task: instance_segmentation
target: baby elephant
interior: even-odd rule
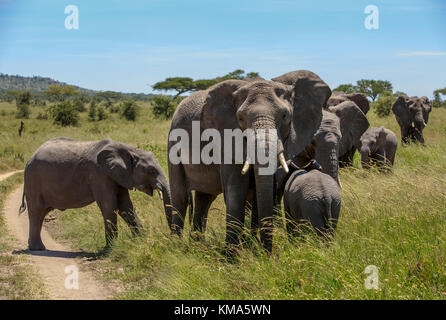
[[[286,218],[287,218],[287,230],[289,234],[296,235],[295,225],[310,224],[317,234],[323,238],[331,237],[336,228],[341,206],[341,199],[339,186],[332,177],[316,169],[309,171],[299,169],[294,166],[289,166],[290,174],[283,188],[283,200]]]
[[[372,163],[376,163],[377,166],[381,167],[393,165],[398,142],[395,134],[390,130],[383,127],[378,128],[376,127],[372,127],[363,134],[361,138],[361,143],[360,150],[362,165],[365,168],[369,168]]]
[[[150,152],[135,148],[129,145],[110,140],[92,141],[77,141],[65,138],[55,138],[44,143],[34,154],[26,165],[24,176],[24,191],[20,213],[26,209],[25,198],[28,207],[29,225],[29,237],[28,244],[30,250],[46,250],[40,235],[45,215],[53,209],[61,210],[84,207],[96,201],[104,218],[107,248],[117,233],[117,212],[130,227],[134,233],[138,233],[142,227],[133,207],[128,190],[135,188],[151,196],[155,189],[160,191],[164,199],[165,212],[169,225],[171,220],[171,201],[170,190],[165,176],[155,156]]]

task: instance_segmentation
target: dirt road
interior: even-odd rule
[[[20,215],[18,213],[22,198],[23,184],[10,194],[7,199],[3,211],[6,218],[8,229],[13,236],[17,239],[20,246],[15,252],[29,255],[43,279],[49,293],[50,299],[79,299],[86,300],[107,299],[109,292],[101,284],[96,281],[91,273],[83,266],[80,258],[84,254],[75,252],[54,241],[45,229],[42,230],[42,239],[47,249],[46,251],[36,251],[32,252],[27,250],[28,232],[28,217],[27,212]],[[12,173],[0,175],[0,181],[14,174],[16,172]]]

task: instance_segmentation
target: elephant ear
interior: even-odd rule
[[[358,148],[360,145],[360,138],[368,128],[370,124],[365,115],[361,110],[354,102],[350,101],[346,101],[334,107],[330,107],[329,110],[338,116],[340,120],[341,137],[340,141],[339,154],[343,155],[350,150],[354,146]]]
[[[347,94],[346,97],[350,100],[354,102],[361,110],[365,115],[366,115],[370,108],[370,104],[367,98],[364,94],[358,93],[353,93],[351,94]]]
[[[292,159],[302,151],[311,141],[314,134],[320,126],[322,115],[322,110],[326,105],[326,103],[331,94],[329,86],[314,73],[306,70],[294,71],[272,79],[273,81],[282,83],[293,87],[292,102],[293,108],[293,112],[290,132],[285,143],[288,159]]]
[[[399,124],[406,124],[410,122],[411,122],[409,107],[405,96],[399,96],[392,106],[392,110],[396,117]]]
[[[213,86],[208,89],[204,104],[201,113],[200,119],[201,129],[215,128],[221,132],[225,129],[234,129],[239,128],[236,117],[237,107],[234,103],[233,93],[243,86],[247,84],[247,82],[240,80],[227,80]]]
[[[386,143],[387,135],[386,128],[385,130],[384,126],[382,126],[378,129],[377,140],[377,145],[381,147],[384,147]]]
[[[133,158],[128,149],[123,145],[115,144],[107,145],[98,153],[97,158],[97,163],[99,167],[100,171],[109,176],[117,183],[121,186],[128,189],[133,189],[134,185],[132,177],[133,169]]]

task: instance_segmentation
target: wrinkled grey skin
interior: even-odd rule
[[[77,141],[65,138],[54,138],[42,144],[27,163],[24,175],[25,181],[21,212],[25,210],[25,197],[28,208],[29,222],[29,250],[46,250],[40,235],[45,215],[53,209],[64,210],[74,208],[80,208],[96,201],[102,213],[104,220],[106,241],[108,247],[117,233],[117,211],[134,233],[138,234],[142,227],[133,207],[128,190],[135,188],[151,196],[154,189],[161,191],[163,195],[166,216],[169,224],[171,220],[170,191],[166,178],[155,156],[150,152],[108,139],[99,141]]]
[[[341,197],[339,187],[333,178],[328,175],[317,170],[312,170],[308,172],[290,169],[290,174],[284,174],[278,171],[276,176],[278,180],[278,186],[284,190],[278,191],[283,193],[283,201],[286,218],[286,224],[288,233],[292,235],[296,235],[295,225],[311,223],[310,224],[317,234],[322,237],[332,236],[336,228],[341,206]]]
[[[312,141],[311,148],[307,148],[292,160],[300,167],[302,167],[308,163],[311,159],[315,159],[322,167],[322,172],[329,175],[340,185],[338,174],[339,164],[339,146],[342,135],[340,128],[340,120],[338,116],[329,111],[323,110],[323,115],[320,127],[314,136]]]
[[[366,115],[370,108],[370,106],[369,102],[367,98],[364,94],[359,93],[355,93],[347,94],[341,91],[335,91],[331,94],[333,95],[328,99],[327,104],[328,107],[335,106],[343,102],[347,101],[351,101],[355,103],[361,110],[365,115]]]
[[[294,157],[308,144],[319,126],[322,116],[322,109],[331,93],[329,87],[316,75],[309,71],[294,71],[269,81],[263,80],[252,81],[228,80],[215,85],[207,90],[194,93],[180,103],[172,119],[171,131],[180,128],[186,130],[191,137],[192,120],[200,121],[201,131],[210,128],[217,129],[221,134],[223,147],[224,143],[223,129],[276,129],[278,136],[278,150],[265,150],[266,155],[270,152],[284,153],[287,159]],[[183,228],[186,210],[189,203],[188,193],[195,189],[194,229],[204,231],[208,209],[218,194],[223,193],[226,206],[226,245],[238,244],[240,228],[244,223],[245,209],[249,194],[255,189],[254,197],[261,227],[260,238],[266,250],[271,251],[272,245],[273,191],[273,175],[259,175],[258,170],[262,167],[256,160],[246,175],[241,174],[243,164],[173,164],[169,160],[169,177],[174,209],[178,212],[172,216],[172,229],[179,234]],[[169,141],[168,152],[178,141]],[[266,140],[272,140],[268,134]],[[222,157],[224,157],[224,151],[222,147]]]
[[[393,105],[392,110],[400,127],[401,131],[402,143],[407,143],[413,141],[424,143],[424,138],[422,134],[423,129],[426,127],[429,119],[429,114],[432,108],[429,99],[424,96],[420,98],[416,97],[399,96]]]
[[[353,101],[345,101],[335,106],[329,107],[329,111],[337,115],[340,119],[341,137],[339,144],[339,163],[340,167],[352,165],[353,160],[353,156],[356,150],[359,149],[361,137],[370,125],[365,115]]]
[[[396,135],[390,130],[383,127],[378,128],[376,127],[372,127],[368,130],[367,130],[361,138],[361,146],[359,151],[361,155],[361,160],[363,168],[369,168],[372,163],[376,163],[378,167],[387,166],[393,166],[398,142]]]

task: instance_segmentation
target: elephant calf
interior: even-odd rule
[[[368,169],[373,161],[380,167],[393,165],[398,142],[395,134],[390,130],[383,127],[378,128],[376,127],[372,127],[367,131],[365,132],[361,138],[361,145],[360,150],[362,166]]]
[[[330,176],[318,170],[314,170],[308,171],[300,169],[294,166],[290,166],[290,174],[287,175],[286,182],[278,181],[279,188],[283,188],[283,200],[286,218],[287,230],[289,234],[296,235],[295,225],[310,224],[318,235],[325,238],[325,237],[333,235],[340,214],[341,202],[340,190],[335,180]]]
[[[135,188],[152,196],[154,189],[161,191],[164,201],[165,212],[169,225],[171,221],[171,204],[170,190],[165,176],[155,156],[150,152],[135,148],[128,145],[110,140],[92,141],[77,141],[65,138],[55,138],[44,143],[34,154],[26,165],[24,176],[24,190],[20,213],[26,209],[25,198],[28,207],[29,225],[29,237],[28,244],[30,250],[46,250],[40,235],[45,215],[53,209],[63,210],[73,208],[80,208],[96,201],[104,218],[107,248],[117,233],[117,211],[135,233],[139,233],[141,224],[133,208],[128,190]]]

